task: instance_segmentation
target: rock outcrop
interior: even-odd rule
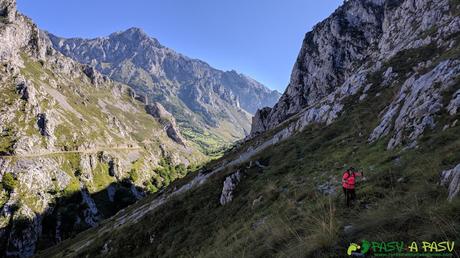
[[[448,200],[451,201],[457,196],[460,191],[460,164],[449,170],[442,171],[441,174],[441,185],[446,186],[448,189]]]
[[[389,134],[392,129],[392,136],[388,144],[388,149],[392,149],[400,145],[405,141],[408,146],[416,146],[416,140],[425,130],[429,128],[433,129],[435,125],[435,114],[443,109],[443,94],[452,88],[456,82],[456,79],[460,73],[460,61],[457,60],[453,61],[444,61],[440,63],[430,71],[422,75],[413,75],[405,81],[395,99],[384,113],[381,122],[374,130],[369,138],[370,142]],[[453,102],[447,107],[451,114],[457,107],[454,96]],[[404,136],[409,131],[408,135]]]
[[[101,74],[93,67],[89,65],[85,65],[83,68],[83,73],[85,73],[90,79],[92,84],[96,85],[97,86],[107,82],[107,77],[106,77]]]
[[[225,205],[232,201],[234,196],[234,192],[242,177],[242,174],[238,171],[227,177],[226,178],[223,184],[223,187],[220,199],[220,203],[221,205]]]
[[[269,129],[268,120],[268,116],[269,116],[272,109],[271,107],[264,107],[264,108],[257,110],[257,111],[252,119],[251,131],[251,135],[253,136],[261,132],[263,132]]]
[[[0,17],[4,17],[4,18],[6,22],[13,22],[16,16],[16,5],[15,0],[2,0],[0,3]]]
[[[180,133],[180,132],[176,125],[176,121],[172,114],[167,111],[160,103],[156,102],[150,105],[146,105],[146,112],[151,115],[157,119],[158,119],[159,123],[163,125],[166,132],[169,137],[176,142],[180,144],[185,146],[185,140]]]
[[[80,185],[81,189],[82,202],[86,207],[87,208],[83,211],[84,217],[85,222],[89,225],[93,227],[97,226],[101,218],[100,214],[94,201],[91,197],[88,190],[86,189],[84,185]]]
[[[29,207],[25,206],[21,206],[14,214],[12,218],[13,223],[10,232],[10,240],[8,243],[8,248],[5,255],[12,257],[28,257],[33,256],[36,250],[36,243],[39,238],[41,234],[41,216],[34,213]]]

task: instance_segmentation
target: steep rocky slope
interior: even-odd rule
[[[290,83],[280,100],[272,109],[266,108],[261,110],[256,114],[252,129],[252,136],[275,127],[293,115],[303,114],[303,124],[314,122],[325,122],[329,123],[335,119],[343,109],[343,98],[360,93],[362,101],[366,97],[372,83],[379,83],[382,88],[397,86],[406,81],[405,89],[399,93],[404,98],[408,90],[415,90],[413,98],[417,98],[419,87],[411,87],[415,79],[427,72],[438,68],[437,72],[448,73],[458,65],[452,61],[442,64],[440,62],[458,54],[456,38],[459,28],[458,11],[449,6],[456,5],[456,1],[349,1],[329,18],[319,24],[310,32],[306,34],[302,47],[292,72]],[[428,78],[422,78],[419,83],[427,83],[426,88],[433,88],[436,83]],[[414,108],[422,108],[423,103],[415,103]],[[440,95],[430,101],[435,102],[439,101]],[[387,111],[396,111],[396,104]],[[448,77],[455,77],[456,73],[452,72]],[[437,78],[441,74],[433,74],[432,77]],[[370,139],[378,137],[377,132]],[[419,117],[406,117],[411,120]],[[384,116],[389,122],[390,116]],[[394,68],[395,64],[402,68]],[[443,78],[440,80],[448,80],[451,78]],[[441,92],[450,87],[446,86]],[[425,116],[431,115],[420,112]],[[422,12],[426,15],[417,15]],[[436,112],[436,108],[430,112]]]
[[[176,117],[179,126],[186,137],[204,147],[208,151],[227,143],[240,139],[249,134],[250,126],[250,113],[254,113],[258,108],[266,106],[273,106],[280,96],[278,92],[270,90],[261,84],[246,76],[233,71],[224,72],[211,67],[203,61],[189,58],[161,45],[156,39],[150,37],[140,29],[132,28],[125,31],[114,33],[105,38],[87,39],[64,39],[50,34],[54,47],[64,54],[86,64],[90,64],[104,74],[115,80],[130,85],[138,94],[143,96],[146,102],[158,101],[170,112]]]
[[[259,110],[253,120],[252,136],[222,157],[184,179],[162,193],[145,199],[97,227],[40,254],[45,257],[76,256],[107,257],[134,256],[178,257],[182,256],[205,257],[331,257],[344,256],[350,243],[365,239],[371,241],[459,241],[460,219],[459,177],[460,151],[459,103],[460,79],[460,2],[453,0],[403,0],[349,0],[307,34],[293,70],[290,84],[278,103],[274,107]],[[358,202],[351,210],[343,204],[340,179],[344,169],[352,165],[365,172],[365,178],[358,182]],[[453,256],[460,255],[455,248]]]
[[[112,81],[89,66],[80,64],[64,56],[54,49],[46,34],[42,33],[31,20],[17,12],[15,0],[1,0],[0,6],[0,182],[0,256],[24,257],[33,255],[36,250],[48,247],[100,222],[148,193],[157,191],[174,179],[185,175],[187,166],[192,166],[204,160],[203,154],[182,139],[173,119],[163,112],[150,112],[161,107],[158,103],[147,105],[136,100],[137,96],[130,87]]]

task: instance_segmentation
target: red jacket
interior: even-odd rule
[[[361,176],[362,174],[358,172],[352,172],[351,174],[346,171],[345,171],[342,178],[342,186],[347,189],[354,189],[355,187],[356,180],[356,176]]]

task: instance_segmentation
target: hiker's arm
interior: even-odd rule
[[[362,177],[364,176],[364,172],[356,172],[356,175]]]

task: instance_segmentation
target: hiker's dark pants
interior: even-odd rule
[[[353,202],[356,198],[355,189],[348,189],[344,187],[343,188],[344,195],[345,197],[346,204],[349,208],[351,206],[352,200]]]

